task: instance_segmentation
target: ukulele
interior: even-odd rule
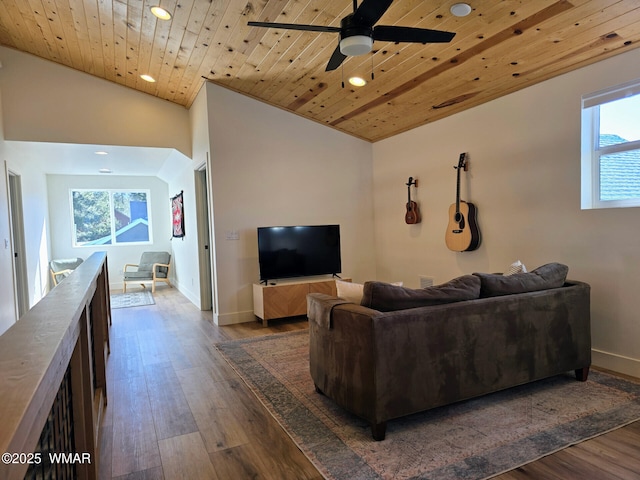
[[[415,185],[417,188],[417,179],[415,180],[411,177],[409,177],[407,185],[408,191],[408,200],[406,206],[405,222],[408,224],[416,224],[421,222],[421,217],[418,206],[416,202],[411,200],[411,185]]]
[[[445,239],[446,244],[449,249],[456,252],[471,251],[477,249],[480,243],[480,234],[477,222],[477,210],[474,204],[460,200],[460,173],[463,169],[467,172],[466,153],[461,153],[459,159],[458,165],[454,167],[457,171],[457,183],[456,202],[449,207],[449,220],[446,232]]]

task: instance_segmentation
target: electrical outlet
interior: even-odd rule
[[[434,279],[435,278],[424,275],[420,275],[419,278],[420,282],[420,286],[421,288],[425,288],[433,285],[434,281]]]

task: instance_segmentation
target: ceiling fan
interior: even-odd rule
[[[335,33],[339,33],[340,41],[333,53],[326,67],[325,72],[337,69],[347,57],[366,54],[372,50],[374,40],[392,42],[425,43],[449,43],[456,33],[442,31],[409,27],[396,26],[374,25],[384,14],[391,5],[393,0],[363,0],[358,7],[357,0],[353,0],[353,12],[342,19],[340,27],[313,25],[249,21],[249,26]]]

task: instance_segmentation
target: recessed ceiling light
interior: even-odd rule
[[[153,83],[156,81],[153,77],[147,74],[143,74],[139,76],[144,80],[148,82]]]
[[[99,168],[99,173],[108,174],[108,173],[112,173],[112,171],[110,169],[106,168],[101,168],[100,170]]]
[[[450,9],[450,12],[455,16],[459,17],[463,17],[468,15],[471,13],[472,9],[470,5],[466,3],[457,3],[453,5],[452,5]]]
[[[104,151],[95,151],[97,152],[93,152],[97,155],[108,155],[108,152]]]
[[[359,87],[365,86],[367,82],[362,77],[354,76],[349,78],[349,83],[354,86]]]
[[[153,15],[162,20],[169,20],[171,19],[171,15],[168,11],[163,8],[159,6],[152,6],[150,9]]]

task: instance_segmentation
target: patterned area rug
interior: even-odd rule
[[[216,346],[270,412],[325,477],[331,479],[435,479],[439,480],[484,479],[515,468],[559,450],[640,419],[640,385],[606,374],[592,371],[587,382],[578,382],[571,373],[388,422],[386,440],[379,442],[374,441],[368,424],[338,407],[328,398],[316,393],[309,373],[308,332],[303,331],[222,343]]]
[[[148,290],[144,290],[139,292],[132,292],[113,294],[110,296],[111,308],[113,309],[133,307],[149,305],[155,304],[152,293]]]

